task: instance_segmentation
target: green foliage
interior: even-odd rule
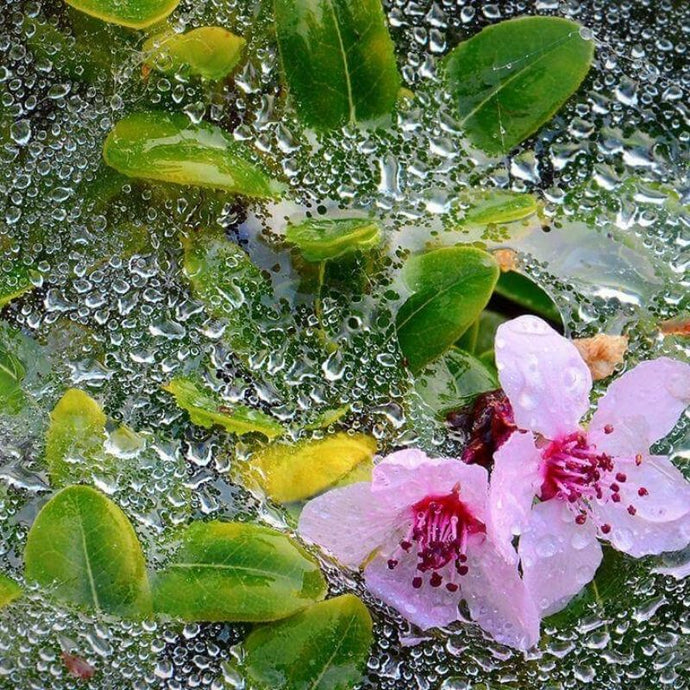
[[[578,88],[588,71],[594,55],[594,41],[582,38],[580,24],[558,17],[522,17],[490,26],[452,50],[445,60],[445,69],[448,86],[453,96],[465,131],[475,145],[491,154],[505,154],[545,124]]]
[[[23,405],[25,399],[21,384],[26,375],[26,370],[22,361],[11,352],[0,345],[0,411],[11,413],[15,413],[19,411]]]
[[[531,312],[539,315],[557,325],[562,325],[562,319],[559,310],[547,292],[525,275],[514,271],[509,271],[501,274],[495,288],[496,293],[512,301]]]
[[[18,598],[22,595],[23,591],[20,585],[10,578],[3,574],[0,574],[0,610]]]
[[[183,535],[181,547],[167,567],[156,575],[154,583],[154,604],[156,611],[187,621],[242,621],[255,622],[276,620],[292,615],[325,596],[326,585],[317,563],[300,547],[286,536],[272,529],[250,524],[226,522],[199,522],[191,525]]]
[[[498,278],[499,270],[495,260],[486,252],[476,248],[459,246],[439,249],[411,258],[404,267],[404,278],[413,293],[400,309],[396,317],[397,334],[401,349],[412,371],[416,373],[451,347],[479,316],[488,302]]]
[[[316,262],[331,260],[359,251],[366,251],[378,245],[380,241],[381,229],[377,223],[368,219],[352,218],[348,219],[310,219],[298,224],[289,224],[286,233],[286,240],[298,247],[302,255],[307,261]]]
[[[118,506],[100,492],[86,486],[70,486],[57,493],[40,511],[29,532],[24,554],[26,580],[38,583],[60,599],[78,605],[125,617],[145,617],[151,613],[151,599],[143,553],[131,523]]]
[[[255,688],[262,690],[351,690],[361,679],[373,640],[371,617],[364,604],[354,595],[348,594],[316,604],[293,617],[275,624],[260,627],[252,632],[244,643],[246,651],[245,668]]]
[[[275,26],[285,79],[300,116],[308,124],[319,129],[333,129],[349,123],[375,120],[392,112],[400,86],[392,41],[388,33],[385,17],[380,0],[325,0],[315,3],[311,0],[274,0]]]
[[[526,219],[537,212],[538,208],[537,200],[532,194],[524,194],[503,190],[479,190],[469,190],[460,194],[457,199],[465,209],[462,223],[468,225],[482,225],[508,223]]]
[[[180,0],[65,0],[74,8],[89,15],[108,22],[131,28],[140,29],[147,27],[160,21],[170,14],[178,5]]]

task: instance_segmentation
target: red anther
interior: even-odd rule
[[[585,513],[580,513],[582,514],[577,515],[575,519],[575,522],[579,525],[584,525],[586,521],[587,517]]]
[[[433,587],[439,587],[442,583],[442,576],[437,572],[433,572],[430,578],[430,585]]]
[[[631,515],[635,515],[637,511],[635,507],[633,505],[629,505],[627,508],[627,512]]]
[[[387,565],[389,569],[393,570],[398,564],[398,560],[394,559],[390,559],[387,561]]]
[[[412,583],[413,588],[418,589],[422,588],[422,582],[423,584],[422,578],[417,576],[413,578]]]
[[[409,551],[412,546],[412,543],[406,540],[404,540],[400,542],[400,544],[401,548],[406,551]]]
[[[611,491],[615,493],[618,493],[620,490],[620,486],[616,483],[612,483],[610,486]]]
[[[460,554],[458,558],[459,562],[461,563],[465,563],[467,560],[467,556],[464,554]]]
[[[614,430],[614,428],[612,424],[606,424],[603,429],[605,434],[611,434]]]
[[[451,582],[445,584],[445,586],[448,591],[452,592],[456,592],[459,588],[460,587],[456,584]]]
[[[649,494],[648,490],[644,487],[640,487],[637,492],[640,497],[643,497],[648,495]]]
[[[611,527],[609,524],[605,523],[606,524],[601,525],[601,532],[604,534],[609,534],[611,531]]]
[[[627,478],[627,474],[620,472],[615,475],[616,480],[621,483],[622,483],[626,482]]]
[[[469,570],[468,566],[464,565],[459,565],[456,569],[459,574],[459,575],[463,576],[467,574]]]
[[[621,497],[620,494],[616,493],[614,493],[613,495],[612,493],[611,500],[615,503],[617,503],[621,501]]]
[[[637,466],[640,466],[642,464],[643,458],[642,454],[636,454],[635,458],[635,462]]]

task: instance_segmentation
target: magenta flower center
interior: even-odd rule
[[[428,496],[414,504],[411,509],[412,523],[407,536],[400,543],[400,547],[407,552],[416,547],[417,555],[417,573],[412,581],[413,587],[419,588],[423,585],[425,574],[430,573],[428,583],[433,587],[440,587],[444,580],[439,571],[450,563],[454,563],[454,568],[445,586],[451,592],[457,591],[459,587],[455,577],[465,575],[468,571],[466,550],[469,537],[474,534],[486,532],[485,525],[475,517],[465,503],[460,500],[460,488],[458,484],[450,494]],[[391,570],[397,566],[397,560],[393,557],[387,562]]]

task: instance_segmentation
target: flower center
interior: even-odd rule
[[[459,587],[455,575],[463,576],[468,572],[466,549],[469,535],[486,532],[485,525],[472,515],[471,511],[460,499],[460,487],[458,483],[450,494],[428,496],[414,504],[411,509],[412,523],[407,536],[399,543],[402,550],[409,552],[415,545],[417,550],[417,573],[412,581],[413,587],[420,588],[424,581],[424,575],[430,572],[429,583],[432,587],[439,587],[443,582],[443,576],[438,571],[453,561],[455,566],[445,586],[451,592],[457,591]],[[387,563],[390,569],[396,568],[397,560],[392,557]]]

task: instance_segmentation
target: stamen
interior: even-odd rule
[[[413,588],[418,589],[422,588],[423,581],[421,577],[417,576],[413,578],[412,583]]]
[[[612,526],[607,523],[603,524],[602,524],[600,528],[602,533],[605,534],[609,534],[611,531],[611,527]]]
[[[611,434],[614,430],[614,428],[612,424],[606,424],[603,429],[605,434]]]
[[[629,505],[627,508],[627,512],[631,515],[635,515],[637,511],[635,507],[633,505]]]
[[[647,496],[649,494],[648,490],[644,487],[640,487],[638,490],[638,495],[641,497]]]

